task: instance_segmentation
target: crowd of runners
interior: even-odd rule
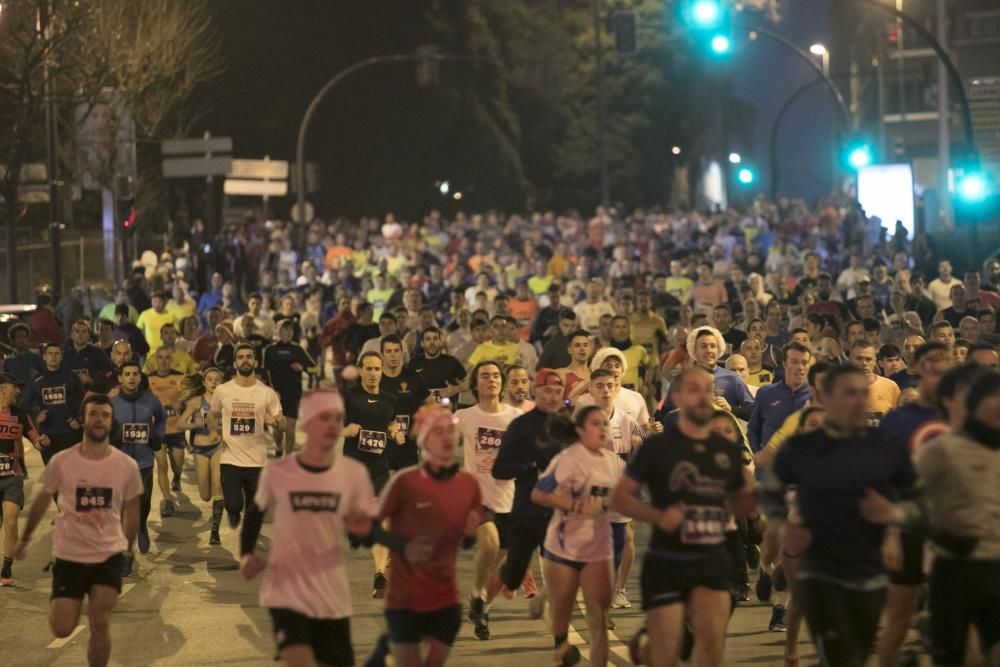
[[[260,604],[271,612],[278,654],[290,665],[443,665],[465,619],[478,641],[495,637],[490,606],[521,595],[552,635],[553,665],[575,665],[582,657],[567,635],[579,598],[589,632],[590,663],[607,665],[611,611],[641,603],[646,623],[629,645],[634,663],[661,667],[692,658],[699,665],[723,665],[727,625],[736,605],[753,598],[774,604],[767,631],[785,633],[785,667],[796,667],[803,618],[822,665],[895,667],[917,615],[928,616],[922,637],[935,665],[1000,665],[1000,366],[996,312],[1000,305],[1000,259],[959,271],[898,228],[893,236],[856,212],[760,202],[747,214],[597,210],[596,215],[430,215],[415,223],[369,219],[307,225],[247,222],[211,255],[189,239],[173,251],[146,257],[120,291],[75,290],[57,302],[41,291],[36,312],[9,326],[0,382],[0,479],[4,555],[0,586],[15,586],[14,564],[55,507],[50,625],[57,638],[73,632],[87,596],[90,665],[108,664],[111,615],[124,581],[136,573],[157,537],[148,525],[155,483],[164,519],[175,515],[187,458],[193,459],[198,496],[210,513],[208,545],[238,544],[243,576],[262,575]],[[346,554],[350,548],[371,550],[371,596],[385,600],[385,634],[373,647],[352,646]],[[27,476],[37,477],[26,519],[19,525]],[[272,517],[270,550],[257,547],[265,516]],[[29,468],[23,447],[38,448],[44,468]],[[459,558],[473,562],[472,580],[457,580]],[[636,524],[648,524],[648,546],[636,550]],[[636,558],[640,571],[638,591],[628,589]]]

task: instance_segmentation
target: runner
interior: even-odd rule
[[[355,665],[350,630],[351,602],[346,563],[345,527],[355,533],[368,534],[377,503],[365,467],[355,460],[334,455],[343,428],[344,404],[338,392],[318,389],[307,393],[300,403],[301,424],[306,434],[305,446],[298,453],[268,463],[261,475],[254,502],[248,508],[241,534],[241,573],[249,580],[265,569],[264,563],[254,552],[265,512],[272,510],[274,517],[270,551],[260,595],[260,606],[269,609],[280,659],[287,665],[326,665],[344,667]]]
[[[67,370],[77,374],[81,383],[85,388],[89,386],[94,378],[111,367],[110,358],[102,349],[91,343],[91,334],[89,322],[81,319],[73,323],[70,331],[71,339],[64,348],[63,366]]]
[[[931,643],[935,665],[981,664],[970,657],[967,647],[970,627],[977,630],[979,645],[994,665],[1000,658],[1000,633],[996,613],[1000,605],[1000,548],[995,512],[1000,506],[1000,494],[991,476],[997,470],[997,448],[1000,441],[1000,375],[993,371],[980,373],[966,392],[963,423],[960,428],[937,437],[916,451],[915,462],[927,500],[926,511],[921,511],[922,506],[908,503],[894,506],[881,494],[870,492],[861,505],[866,518],[877,523],[915,526],[929,521],[935,555],[930,577]]]
[[[862,666],[871,653],[888,583],[884,570],[900,565],[898,531],[873,527],[860,513],[859,502],[871,489],[886,495],[911,494],[915,476],[906,451],[868,427],[868,381],[866,371],[850,365],[833,368],[825,376],[822,391],[827,418],[823,428],[813,433],[796,435],[783,445],[765,475],[762,498],[769,523],[768,540],[782,543],[785,550],[799,555],[797,595],[823,665]],[[788,511],[786,492],[794,485],[802,525],[786,522]]]
[[[852,363],[863,370],[869,383],[868,400],[868,426],[877,427],[884,415],[896,406],[900,395],[900,389],[896,383],[884,377],[875,374],[876,360],[876,350],[874,345],[865,340],[854,342],[850,351]]]
[[[199,494],[203,501],[212,501],[211,527],[209,545],[221,545],[219,530],[224,509],[224,504],[221,480],[221,424],[215,419],[211,419],[211,400],[215,390],[223,381],[223,371],[210,367],[202,373],[187,376],[183,382],[181,404],[184,410],[179,418],[179,428],[191,431],[189,448],[194,456]]]
[[[917,388],[919,394],[916,402],[889,411],[878,427],[887,438],[905,448],[914,456],[925,441],[947,430],[936,404],[937,388],[942,375],[954,364],[946,345],[936,342],[921,345],[915,352],[910,366],[918,375]],[[890,571],[885,613],[885,626],[878,642],[877,652],[880,665],[891,667],[897,664],[902,645],[917,609],[919,593],[926,580],[923,572],[925,539],[912,530],[903,530],[901,534],[902,554],[902,566],[898,571]]]
[[[554,369],[540,369],[535,375],[535,389],[536,403],[534,409],[514,419],[508,426],[504,434],[492,470],[493,478],[501,481],[514,480],[514,497],[508,524],[518,528],[508,533],[507,558],[500,570],[500,579],[507,594],[513,594],[521,584],[530,568],[532,556],[536,548],[541,548],[552,513],[551,509],[535,505],[530,498],[538,479],[538,473],[546,468],[551,460],[562,448],[562,444],[550,438],[545,429],[547,419],[564,408],[563,395],[565,391],[561,374]]]
[[[504,396],[504,403],[513,407],[524,413],[534,409],[535,403],[530,398],[531,375],[523,366],[515,365],[506,369],[506,376]]]
[[[197,371],[198,367],[190,355],[177,345],[179,335],[175,324],[169,323],[162,326],[159,333],[162,344],[151,349],[142,370],[147,375],[152,375],[157,369],[156,354],[160,349],[168,350],[170,356],[170,368],[184,375],[188,375]]]
[[[415,439],[410,428],[413,416],[418,409],[429,400],[431,395],[419,374],[402,366],[403,349],[401,340],[395,335],[383,337],[381,344],[384,365],[380,388],[382,392],[395,396],[397,402],[395,418],[397,429],[402,432],[405,438],[405,445],[389,448],[386,453],[389,470],[394,471],[417,464],[420,458]]]
[[[570,357],[570,361],[567,367],[559,369],[562,376],[565,389],[564,399],[573,402],[577,397],[585,394],[591,370],[588,364],[591,357],[593,346],[590,335],[585,329],[579,329],[569,334],[567,347]]]
[[[110,446],[109,437],[112,429],[113,409],[107,396],[94,395],[84,399],[82,407],[84,425],[82,443],[56,455],[42,473],[38,490],[16,553],[18,559],[24,559],[34,531],[43,518],[56,494],[63,499],[54,525],[53,552],[56,560],[52,568],[53,581],[48,623],[55,637],[68,638],[78,626],[84,596],[88,597],[88,623],[90,634],[87,656],[91,667],[102,667],[108,664],[111,651],[110,617],[122,588],[123,552],[129,551],[137,533],[139,508],[143,487],[135,461]]]
[[[618,386],[614,398],[615,406],[621,409],[645,429],[655,432],[661,430],[660,424],[651,420],[646,400],[640,393],[622,386],[621,381],[628,368],[628,363],[623,353],[615,348],[603,348],[596,352],[590,364],[591,371],[602,369],[610,371],[614,376]],[[578,408],[594,404],[593,396],[588,392],[579,396],[573,404]]]
[[[12,586],[16,583],[12,573],[12,565],[18,540],[18,515],[24,504],[24,473],[21,462],[24,456],[22,438],[27,438],[43,452],[51,446],[47,436],[39,435],[27,413],[14,405],[18,396],[20,381],[15,376],[0,372],[0,507],[2,511],[0,518],[3,529],[3,565],[0,571],[0,586]]]
[[[380,493],[390,477],[386,447],[391,443],[395,446],[403,445],[406,437],[396,426],[397,401],[394,396],[381,392],[382,368],[382,358],[377,352],[364,352],[359,360],[360,383],[345,395],[345,420],[343,452],[345,456],[355,458],[365,465],[376,493]],[[375,573],[373,579],[373,598],[382,598],[385,594],[386,579],[385,572],[388,562],[388,549],[376,543],[372,548]]]
[[[270,384],[280,397],[285,426],[275,431],[276,456],[292,454],[295,447],[295,430],[302,393],[302,372],[311,373],[317,371],[317,363],[300,344],[292,339],[296,326],[294,320],[289,319],[278,322],[278,341],[264,348],[262,356],[263,360],[263,368],[270,380]]]
[[[603,368],[592,371],[590,385],[590,395],[595,405],[603,410],[609,424],[609,437],[605,447],[627,462],[646,436],[646,431],[629,413],[615,405],[618,395],[622,390],[613,371]],[[617,608],[631,608],[626,589],[629,574],[635,557],[634,528],[630,518],[611,511],[610,516],[613,539],[613,552],[616,577],[612,607]],[[577,408],[577,416],[586,408]]]
[[[487,592],[487,584],[505,557],[508,540],[509,521],[514,497],[513,481],[493,479],[492,469],[504,435],[511,422],[522,414],[520,410],[500,402],[504,387],[504,379],[500,364],[490,361],[482,361],[470,370],[473,392],[478,405],[455,412],[463,444],[465,470],[478,481],[484,518],[476,533],[477,548],[474,559],[474,572],[472,592],[470,596],[468,618],[473,623],[475,636],[482,641],[490,638],[488,601],[499,591]]]
[[[456,572],[457,553],[460,546],[470,547],[482,519],[479,486],[474,477],[459,469],[455,461],[459,436],[455,418],[447,408],[433,405],[423,407],[415,416],[414,430],[423,456],[422,464],[398,472],[385,489],[377,519],[391,523],[393,535],[404,540],[424,539],[431,542],[430,558],[423,564],[407,558],[404,550],[393,548],[393,571],[386,594],[386,617],[393,656],[398,667],[438,667],[444,664],[461,624],[461,607]],[[425,644],[422,657],[421,643]]]
[[[267,460],[268,438],[264,432],[265,426],[280,430],[284,425],[280,401],[274,390],[262,383],[255,375],[256,361],[252,346],[241,342],[236,348],[234,357],[236,373],[233,379],[218,386],[213,393],[210,402],[211,413],[209,419],[222,421],[222,441],[220,463],[220,474],[224,504],[230,527],[235,529],[239,525],[242,512],[253,503],[261,471]]]
[[[606,665],[608,658],[608,616],[612,595],[612,579],[609,567],[613,559],[611,518],[607,506],[610,492],[618,482],[624,469],[624,461],[607,448],[611,433],[605,411],[597,405],[580,409],[573,421],[560,416],[548,424],[549,431],[562,431],[555,439],[578,441],[555,456],[539,478],[531,497],[533,503],[554,509],[544,540],[543,568],[555,647],[554,663],[558,665],[573,665],[580,660],[579,650],[567,642],[569,624],[578,589],[582,591],[585,617],[589,631],[590,663],[596,666]]]
[[[160,506],[160,514],[163,518],[175,516],[176,508],[176,499],[172,493],[180,490],[180,475],[183,469],[185,444],[184,434],[179,424],[179,417],[183,408],[181,404],[182,385],[185,375],[173,369],[171,351],[164,346],[160,348],[152,355],[156,371],[148,377],[149,390],[159,401],[163,409],[166,420],[163,438],[163,447],[154,452],[157,471],[157,482],[163,497]]]
[[[466,370],[460,361],[455,357],[443,352],[442,331],[436,327],[428,327],[421,332],[421,343],[423,354],[416,357],[408,364],[407,368],[416,372],[422,379],[425,385],[438,402],[442,398],[449,398],[454,404],[454,398],[459,392],[466,377]]]
[[[81,433],[79,421],[80,407],[83,397],[83,387],[78,374],[62,367],[63,351],[56,343],[49,343],[42,346],[45,369],[26,385],[18,402],[31,415],[40,433],[46,436],[48,443],[40,448],[42,460],[47,465],[53,455],[80,442]]]
[[[126,361],[121,367],[119,378],[120,386],[116,394],[110,398],[114,411],[114,428],[111,438],[113,444],[136,461],[140,474],[143,490],[139,506],[139,521],[137,539],[140,553],[146,554],[151,546],[147,523],[150,511],[153,488],[153,470],[156,454],[162,447],[166,418],[162,405],[154,395],[141,387],[142,376],[137,362]],[[125,576],[131,575],[134,559],[130,548],[125,567]]]
[[[636,650],[644,664],[660,667],[676,664],[681,649],[685,616],[691,621],[697,665],[722,665],[723,645],[731,607],[729,560],[725,544],[724,528],[730,513],[727,496],[735,514],[745,514],[752,505],[752,478],[742,464],[738,449],[712,431],[710,425],[715,413],[712,373],[697,365],[683,370],[675,381],[675,396],[680,412],[677,422],[667,424],[663,433],[649,437],[630,463],[612,498],[612,508],[633,519],[653,524],[653,532],[643,564],[641,582],[648,643]],[[642,485],[648,487],[652,505],[637,498]],[[641,645],[642,632],[636,637]]]

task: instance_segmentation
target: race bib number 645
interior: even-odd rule
[[[88,512],[108,510],[112,509],[112,488],[102,487],[76,487],[76,512]]]

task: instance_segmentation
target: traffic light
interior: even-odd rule
[[[756,175],[751,167],[744,166],[739,169],[737,173],[737,180],[741,185],[748,186],[753,184],[756,179]]]
[[[716,56],[722,56],[728,54],[732,46],[732,36],[731,15],[732,9],[728,3],[722,0],[683,0],[677,3],[679,10],[678,18],[679,24],[685,28],[695,43]]]
[[[978,204],[984,201],[990,194],[990,189],[987,177],[982,171],[974,168],[969,168],[960,172],[956,181],[956,193],[961,202],[967,204]]]
[[[638,14],[632,10],[615,10],[611,15],[611,27],[614,39],[615,51],[622,56],[633,56],[639,53],[638,22]]]
[[[874,161],[873,151],[869,143],[863,140],[859,139],[847,144],[844,159],[848,167],[853,170],[857,171],[867,166],[871,165]]]
[[[135,209],[130,207],[128,211],[128,214],[122,222],[122,228],[126,234],[135,230],[137,219],[137,215]]]

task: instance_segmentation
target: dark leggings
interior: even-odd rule
[[[798,580],[797,599],[803,614],[809,626],[822,667],[862,667],[872,651],[885,596],[885,589],[865,590],[854,590],[826,581],[808,578]]]
[[[1000,560],[963,560],[937,556],[929,580],[930,633],[934,665],[964,665],[967,639],[970,625],[977,629],[983,653],[988,654],[1000,640]]]
[[[154,476],[154,467],[140,469],[140,473],[143,487],[143,493],[140,499],[139,531],[143,532],[147,530],[147,524],[149,515],[151,511],[153,490],[154,484],[153,480]]]
[[[725,533],[725,543],[730,562],[729,575],[730,583],[733,590],[737,589],[743,585],[748,584],[747,560],[743,529],[742,531],[738,523],[736,530]]]
[[[225,509],[230,516],[239,516],[249,504],[253,503],[257,488],[259,477],[262,469],[257,467],[244,467],[227,464],[221,464],[220,468],[221,474],[221,480]]]
[[[537,517],[523,518],[512,515],[510,521],[510,525],[517,528],[511,530],[508,536],[507,558],[501,570],[501,579],[508,590],[515,591],[521,584],[531,564],[531,558],[535,549],[542,547],[549,521],[547,517]]]

